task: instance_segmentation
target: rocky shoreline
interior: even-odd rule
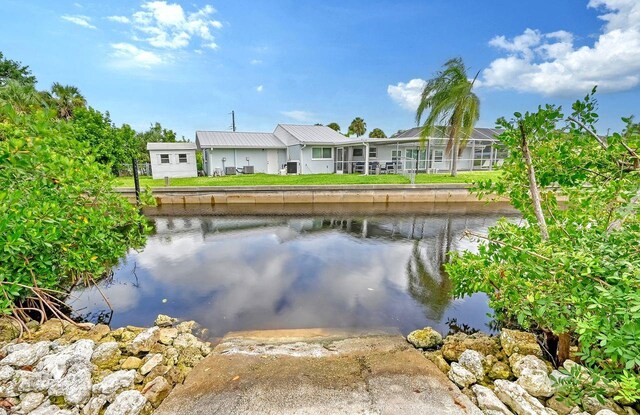
[[[31,331],[18,340],[19,330],[9,319],[0,320],[0,414],[67,415],[134,415],[151,413],[177,384],[182,383],[189,372],[196,364],[211,352],[211,344],[200,339],[203,333],[197,331],[197,324],[192,321],[179,322],[171,317],[159,315],[153,327],[147,328],[129,326],[112,330],[104,324],[78,326],[58,319],[51,319],[41,325],[31,321],[29,325]]]
[[[556,381],[568,376],[555,369],[551,363],[543,359],[542,351],[533,334],[514,330],[503,329],[498,337],[479,333],[471,334],[457,333],[444,338],[432,328],[427,327],[409,334],[407,340],[417,348],[442,371],[487,415],[637,415],[640,408],[639,402],[622,405],[611,398],[615,395],[615,388],[608,385],[600,385],[609,392],[603,402],[591,397],[585,397],[579,404],[569,405],[558,390]],[[563,364],[566,371],[581,370],[581,366],[570,359]],[[585,374],[583,382],[591,382],[589,376]]]

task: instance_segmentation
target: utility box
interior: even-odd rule
[[[236,175],[236,168],[233,166],[229,167],[225,167],[225,175]]]
[[[243,173],[246,174],[254,174],[254,166],[245,166],[243,169]]]
[[[287,174],[298,174],[298,162],[296,161],[291,161],[287,162]]]

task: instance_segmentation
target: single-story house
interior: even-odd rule
[[[255,133],[220,131],[196,131],[196,144],[203,153],[205,175],[235,174],[237,171],[276,174],[283,172],[301,174],[332,173],[357,173],[366,174],[389,173],[442,172],[450,170],[451,155],[446,152],[447,138],[437,135],[424,141],[420,139],[421,127],[414,128],[390,138],[347,137],[325,126],[279,124],[272,133]],[[506,154],[496,137],[501,131],[485,128],[476,128],[458,158],[459,171],[472,170],[489,170],[501,164]]]
[[[153,179],[161,179],[165,177],[176,178],[197,177],[197,170],[196,153],[197,147],[195,143],[187,142],[168,143],[162,142],[150,142],[146,144],[149,152],[151,168]]]

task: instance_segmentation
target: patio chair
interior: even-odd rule
[[[354,173],[364,173],[364,169],[365,163],[363,162],[356,162],[354,168]]]
[[[380,163],[376,161],[374,161],[369,163],[369,174],[379,174],[379,167]]]
[[[394,162],[386,162],[385,164],[384,171],[387,173],[396,173],[396,163]]]

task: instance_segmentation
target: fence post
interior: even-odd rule
[[[138,172],[138,165],[137,160],[134,156],[132,159],[133,174],[135,190],[136,198],[136,202],[139,207],[141,203],[140,196],[140,186]]]

